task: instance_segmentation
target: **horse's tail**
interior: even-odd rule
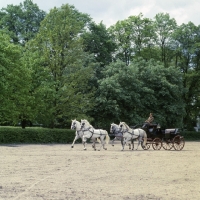
[[[106,144],[109,144],[110,138],[107,131],[105,129],[106,135],[106,140],[105,138]]]
[[[142,130],[144,131],[144,140],[143,145],[146,146],[147,140],[147,136],[146,131]]]
[[[101,143],[101,141],[98,137],[97,140],[97,142]]]

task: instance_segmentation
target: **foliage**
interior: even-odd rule
[[[183,131],[182,130],[181,135],[185,137],[183,138],[188,141],[193,141],[200,140],[200,132],[192,131]]]
[[[53,127],[64,126],[70,123],[72,118],[86,118],[95,121],[96,127],[109,126],[110,121],[124,121],[132,123],[141,123],[148,116],[149,112],[153,112],[157,121],[161,122],[163,126],[182,126],[182,122],[189,130],[196,125],[196,119],[200,112],[200,97],[199,93],[200,83],[200,26],[196,26],[191,22],[177,26],[175,19],[170,18],[169,14],[158,13],[153,20],[143,17],[142,12],[137,16],[130,16],[126,19],[118,22],[107,29],[103,23],[95,24],[89,15],[78,11],[75,7],[67,4],[53,9],[47,14],[30,0],[26,0],[18,6],[10,5],[0,10],[0,85],[1,93],[0,124],[16,124],[20,119],[23,124],[27,121]]]
[[[155,39],[156,45],[158,45],[160,49],[159,54],[159,60],[164,63],[165,66],[168,67],[170,65],[174,55],[173,51],[174,41],[172,36],[175,31],[176,31],[177,25],[175,19],[171,18],[173,19],[170,18],[169,14],[159,13],[155,16],[154,27],[154,28],[156,35],[156,41]]]
[[[152,44],[151,44],[154,39],[155,35],[154,33],[153,24],[151,20],[147,18],[143,18],[143,16],[141,13],[137,16],[131,16],[124,20],[120,21],[118,21],[115,25],[111,26],[108,30],[113,36],[115,42],[117,46],[115,54],[115,58],[124,61],[128,66],[135,55],[141,57],[142,55],[141,53],[143,49],[146,49],[150,50]]]
[[[182,128],[181,119],[184,114],[184,103],[181,97],[184,93],[184,89],[182,85],[181,73],[176,68],[172,67],[166,68],[161,64],[151,61],[147,62],[142,60],[136,60],[128,66],[124,63],[120,61],[113,63],[104,70],[105,78],[99,81],[100,86],[99,89],[99,96],[97,99],[97,106],[96,108],[99,114],[98,119],[102,120],[102,123],[106,123],[108,124],[114,122],[125,121],[129,124],[134,124],[143,123],[143,122],[150,112],[153,112],[157,122],[161,123],[164,128],[165,126],[172,127],[177,126]]]
[[[86,52],[89,52],[93,54],[94,58],[100,65],[99,64],[100,67],[96,69],[96,75],[98,79],[102,78],[101,72],[103,68],[111,62],[112,62],[112,54],[114,53],[116,45],[115,44],[111,36],[108,32],[105,25],[102,22],[99,24],[98,25],[93,22],[92,22],[88,24],[88,29],[82,36],[85,49]]]
[[[34,144],[41,143],[45,144],[52,143],[71,143],[73,140],[75,136],[75,131],[67,129],[57,129],[37,128],[30,128],[22,129],[18,127],[0,127],[0,143],[3,144],[21,143],[25,143],[29,144],[33,143]]]
[[[30,112],[30,108],[27,104],[27,102],[31,102],[31,98],[29,97],[30,79],[30,70],[23,66],[21,59],[21,48],[18,46],[10,42],[10,38],[4,33],[0,32],[0,92],[1,90],[0,97],[1,106],[0,109],[0,123],[4,124],[8,122],[18,123],[21,114],[25,112]]]
[[[88,110],[92,109],[93,104],[92,101],[93,95],[92,88],[88,83],[93,75],[93,68],[94,64],[90,55],[83,51],[83,47],[82,40],[79,35],[83,30],[87,21],[90,20],[87,15],[78,12],[73,6],[65,5],[58,9],[56,8],[52,9],[41,24],[40,30],[36,38],[27,44],[25,58],[27,66],[31,67],[32,72],[32,93],[37,98],[37,102],[42,102],[39,106],[40,114],[39,120],[46,125],[53,127],[58,125],[64,126],[66,122],[79,115],[83,116],[87,115]]]
[[[1,19],[0,22],[0,28],[4,30],[6,30],[7,34],[9,34],[15,44],[21,44],[23,45],[31,39],[34,38],[35,34],[39,31],[40,23],[44,18],[46,14],[44,11],[40,10],[38,6],[31,1],[33,0],[25,0],[24,2],[19,5],[15,6],[11,4],[6,7],[8,8],[2,8],[0,12]]]

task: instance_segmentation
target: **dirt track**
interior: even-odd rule
[[[90,143],[87,146],[88,150],[84,152],[82,144],[76,144],[73,150],[70,144],[64,145],[57,144],[53,145],[16,145],[0,146],[0,178],[0,200],[64,200],[68,199],[93,200],[107,200],[145,200],[149,199],[160,200],[200,200],[200,142],[187,142],[182,151],[167,151],[163,150],[157,151],[151,149],[147,151],[142,150],[140,146],[139,151],[130,151],[127,146],[125,151],[121,152],[121,145],[117,142],[115,146],[107,145],[109,150],[93,151]]]

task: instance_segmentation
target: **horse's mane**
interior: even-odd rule
[[[110,125],[114,125],[119,126],[118,124],[113,123]]]
[[[89,120],[83,119],[85,123],[89,126],[93,128],[93,126],[87,121]]]
[[[124,122],[120,122],[123,123],[126,128],[129,129],[131,128]]]
[[[75,119],[71,121],[73,121],[78,122],[80,125],[80,122]]]

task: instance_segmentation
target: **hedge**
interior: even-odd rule
[[[73,140],[75,136],[75,132],[74,130],[66,129],[51,129],[39,127],[28,127],[24,129],[20,127],[1,127],[0,125],[0,144],[20,143],[67,143],[71,143]],[[80,140],[77,141],[80,142]]]
[[[39,127],[28,127],[24,129],[20,127],[12,127],[0,126],[0,144],[8,144],[17,143],[34,144],[41,143],[45,144],[52,143],[72,143],[74,139],[75,135],[75,131],[70,129],[51,129]],[[200,132],[190,131],[182,131],[181,134],[185,139],[187,141],[200,141]],[[82,139],[80,139],[76,141],[80,144],[81,140]]]
[[[198,141],[199,140],[200,142],[200,132],[192,131],[183,131],[182,130],[181,135],[183,135],[185,140],[190,141]]]

